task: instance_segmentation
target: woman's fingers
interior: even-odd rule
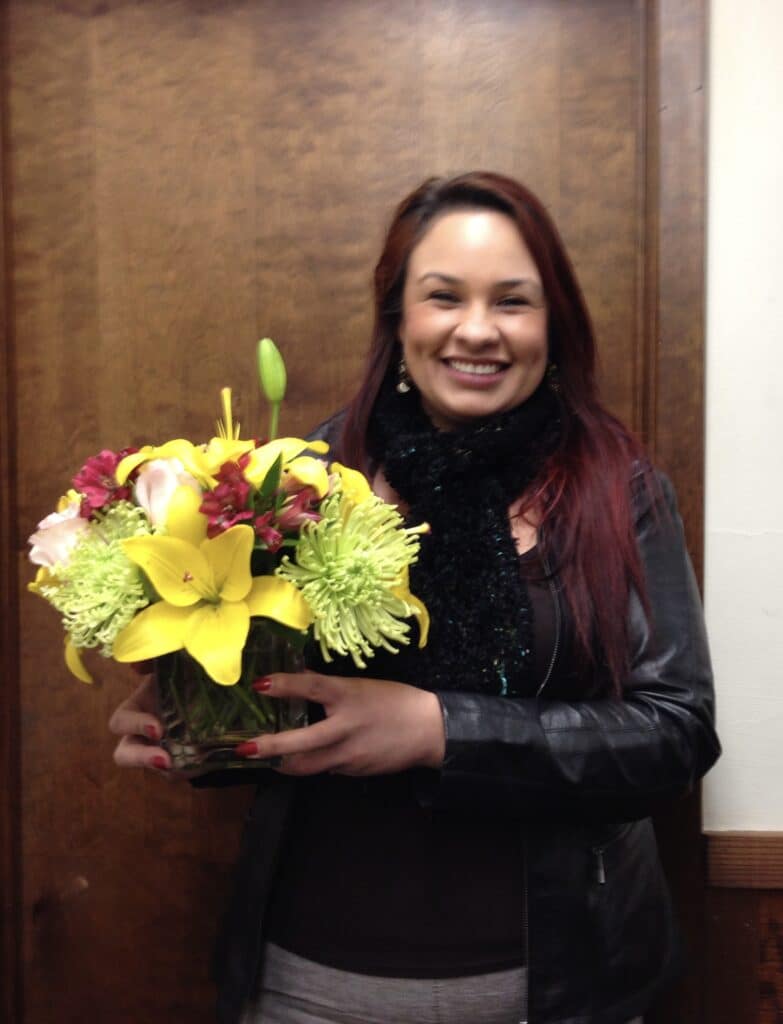
[[[323,704],[327,719],[312,726],[277,734],[261,736],[236,748],[238,755],[267,759],[281,758],[280,770],[292,774],[313,774],[321,770],[356,775],[391,773],[415,766],[440,768],[445,750],[445,730],[439,702],[435,694],[404,684],[386,680],[334,677],[307,672],[299,674],[277,673],[255,683],[254,689],[273,698],[301,698]]]
[[[283,698],[291,698],[296,697],[327,706],[344,694],[346,681],[341,677],[328,676],[306,671],[299,673],[277,673],[266,677],[253,684],[253,689],[262,695]]]
[[[345,730],[337,720],[328,718],[316,724],[273,734],[265,734],[240,745],[236,750],[241,756],[267,759],[305,753],[332,746],[345,738]]]
[[[145,768],[157,771],[161,773],[168,773],[171,768],[171,759],[167,752],[160,747],[146,743],[141,738],[133,736],[122,736],[114,751],[114,762],[120,767]]]
[[[121,737],[114,751],[114,762],[121,767],[141,767],[165,773],[171,769],[171,758],[163,748],[157,745],[163,734],[162,724],[155,714],[156,704],[154,681],[147,677],[116,709],[109,720],[109,728],[112,733]]]

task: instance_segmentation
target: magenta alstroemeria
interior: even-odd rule
[[[279,550],[283,540],[283,536],[281,532],[271,525],[276,514],[271,510],[257,517],[254,524],[255,533],[266,546],[269,551],[273,553]]]
[[[282,531],[291,531],[298,530],[307,522],[319,522],[322,517],[313,507],[314,503],[318,501],[318,495],[312,487],[305,487],[296,494],[283,507],[277,515],[277,524]]]
[[[131,496],[131,487],[127,483],[121,486],[117,483],[115,473],[116,467],[123,458],[137,450],[133,448],[126,448],[117,453],[110,450],[102,450],[98,455],[90,457],[73,479],[73,486],[82,496],[80,513],[81,518],[89,519],[95,511],[119,500],[129,500]]]
[[[205,493],[199,511],[208,518],[207,536],[211,539],[235,525],[253,518],[253,511],[247,507],[251,487],[244,476],[243,471],[248,464],[249,456],[244,453],[237,462],[229,461],[222,464],[216,475],[218,483],[214,489]]]

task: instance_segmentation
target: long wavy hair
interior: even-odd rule
[[[367,440],[370,417],[383,380],[402,355],[398,333],[402,312],[402,297],[410,254],[438,216],[456,210],[487,209],[503,213],[515,223],[539,270],[548,308],[548,345],[550,362],[557,366],[562,410],[562,441],[556,452],[548,458],[535,482],[522,497],[522,511],[534,511],[539,523],[539,542],[547,562],[558,577],[574,622],[575,654],[586,681],[599,678],[605,688],[620,696],[629,666],[627,614],[630,589],[634,587],[647,607],[642,569],[634,535],[630,479],[635,466],[641,468],[645,486],[655,488],[649,465],[639,441],[600,403],[595,380],[596,346],[590,316],[568,255],[554,223],[537,197],[517,181],[491,172],[472,172],[448,179],[430,178],[401,202],[394,213],[374,275],[375,317],[371,344],[363,380],[347,411],[340,445],[345,462],[367,471],[369,467]]]

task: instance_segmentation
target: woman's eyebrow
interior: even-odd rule
[[[460,278],[449,275],[436,271],[430,271],[425,273],[418,279],[417,283],[421,283],[430,277],[434,277],[448,284],[456,285],[462,283]]]
[[[526,287],[535,296],[539,298],[543,298],[543,292],[542,285],[534,279],[522,277],[502,280],[494,283],[494,287],[498,289],[504,289],[518,287]],[[435,278],[442,282],[453,286],[462,284],[463,282],[461,278],[438,271],[427,271],[418,279],[417,283],[422,283],[430,278]]]

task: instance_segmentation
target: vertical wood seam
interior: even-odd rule
[[[642,139],[644,160],[640,162],[644,193],[643,222],[643,267],[641,271],[639,308],[643,321],[640,331],[641,348],[640,393],[641,434],[654,463],[657,457],[657,413],[659,384],[657,360],[660,292],[659,285],[659,244],[660,180],[658,170],[660,151],[659,116],[659,76],[660,72],[659,13],[657,0],[641,0],[642,8],[640,19],[643,31],[642,50],[644,83],[643,104],[643,122],[640,133]]]
[[[17,540],[13,511],[16,492],[16,425],[12,315],[13,305],[11,272],[10,197],[8,168],[9,4],[3,1],[0,5],[0,56],[2,60],[0,75],[0,268],[2,283],[0,290],[0,578],[2,582],[2,621],[0,625],[0,690],[4,712],[0,718],[0,879],[0,896],[2,900],[2,923],[0,927],[0,970],[2,974],[0,1016],[11,1024],[22,1020],[21,929],[20,779],[19,678],[18,625],[19,618],[16,556]]]

